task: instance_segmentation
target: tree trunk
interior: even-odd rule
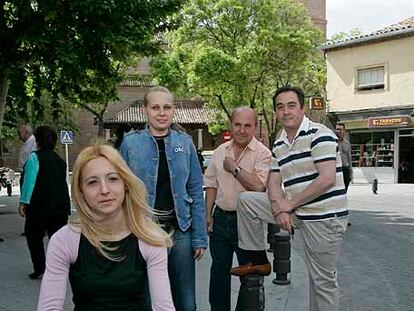
[[[6,75],[0,77],[0,134],[1,136],[2,128],[2,124],[4,116],[5,109],[7,96],[10,82],[7,77]]]
[[[98,112],[93,109],[86,104],[79,103],[80,107],[88,111],[93,114],[93,116],[97,119],[95,119],[98,126],[98,138],[105,138],[104,119],[104,115],[109,102],[106,102],[104,107],[102,108],[100,112]]]
[[[224,103],[223,99],[221,95],[215,95],[216,99],[217,98],[222,109],[226,114],[230,122],[231,122],[231,115],[227,109]]]
[[[97,117],[98,129],[98,137],[104,139],[105,137],[104,121],[102,116],[98,116],[100,117]]]

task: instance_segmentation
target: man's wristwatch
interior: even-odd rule
[[[234,177],[237,177],[239,174],[241,170],[241,168],[240,167],[236,167],[233,172]]]

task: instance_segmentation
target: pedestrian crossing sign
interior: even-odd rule
[[[73,144],[73,133],[72,131],[64,130],[60,132],[60,138],[61,144]]]

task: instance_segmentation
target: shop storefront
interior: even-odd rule
[[[354,181],[369,182],[376,178],[383,183],[395,183],[395,172],[394,167],[396,167],[395,162],[395,140],[396,130],[375,130],[356,130],[349,132],[350,136],[352,165],[354,170]]]
[[[343,119],[339,121],[346,124],[351,144],[352,165],[354,169],[354,182],[372,182],[373,179],[378,179],[380,183],[414,183],[414,124],[410,115],[398,115],[384,116],[368,117],[363,120],[357,120],[347,121]]]

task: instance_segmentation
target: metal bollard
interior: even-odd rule
[[[263,311],[265,308],[264,280],[264,277],[259,275],[248,275],[240,278],[241,283],[235,311]]]
[[[274,255],[273,266],[273,270],[276,274],[276,278],[272,282],[278,285],[286,285],[290,284],[290,279],[288,279],[287,274],[291,271],[291,267],[290,256],[291,256],[290,235],[287,231],[282,231],[274,235],[273,245]]]
[[[272,242],[275,234],[280,232],[280,227],[276,224],[274,224],[268,223],[267,239],[267,243],[271,244],[270,245],[269,249],[266,251],[273,253],[274,251],[273,249],[274,243]]]
[[[377,194],[378,188],[378,179],[374,178],[376,179],[373,179],[372,188],[373,193],[376,194]]]

